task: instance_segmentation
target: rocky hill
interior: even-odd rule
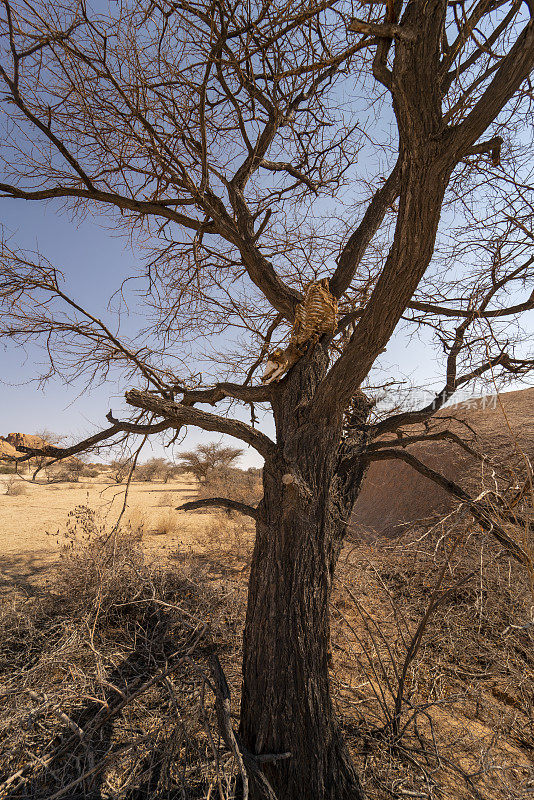
[[[440,428],[448,428],[461,436],[490,457],[499,469],[512,474],[514,469],[523,467],[521,450],[530,458],[534,458],[534,388],[500,394],[499,398],[487,397],[443,409],[436,415]],[[391,460],[373,463],[367,472],[362,489],[354,510],[352,526],[356,533],[376,532],[388,536],[395,536],[406,524],[452,510],[456,503],[445,491],[415,471],[404,462]],[[449,442],[435,442],[406,448],[426,464],[467,489],[475,491],[491,487],[493,478],[490,464],[484,466],[456,445]],[[476,435],[476,439],[463,423],[467,423]]]
[[[20,446],[34,447],[36,448],[48,444],[38,436],[19,433],[10,433],[5,437],[0,436],[0,460],[10,460],[25,454],[16,448]]]

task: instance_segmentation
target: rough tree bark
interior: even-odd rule
[[[257,532],[250,578],[244,648],[241,737],[251,752],[291,752],[291,758],[265,766],[265,773],[279,799],[350,800],[364,797],[336,719],[329,687],[329,609],[333,573],[339,555],[348,518],[364,472],[344,462],[343,415],[334,415],[319,428],[309,421],[307,405],[327,367],[326,351],[321,347],[295,367],[280,385],[273,404],[278,446],[276,456],[264,465],[264,497],[258,509]],[[363,395],[359,393],[353,415],[350,450],[359,445],[363,449],[366,441],[368,405]]]

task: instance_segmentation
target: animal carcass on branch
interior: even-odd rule
[[[285,349],[277,348],[269,354],[262,381],[268,384],[280,379],[303,355],[306,345],[310,342],[315,342],[324,334],[334,335],[337,326],[338,316],[338,306],[337,299],[329,292],[329,278],[311,282],[307,288],[303,302],[298,304],[295,311],[295,317],[289,344]]]

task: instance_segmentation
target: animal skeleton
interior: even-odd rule
[[[317,281],[313,281],[308,285],[303,302],[299,303],[296,308],[294,322],[289,343],[285,349],[277,348],[269,354],[263,377],[261,382],[268,384],[280,379],[301,357],[304,352],[304,346],[311,341],[317,341],[322,334],[334,335],[337,326],[338,312],[337,299],[330,293],[328,277]]]

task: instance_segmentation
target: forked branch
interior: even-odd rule
[[[378,23],[368,22],[354,18],[347,27],[347,30],[354,33],[361,33],[372,36],[396,39],[408,42],[415,42],[418,36],[418,32],[416,29],[406,26],[388,23]]]
[[[19,463],[23,463],[37,456],[44,456],[54,459],[53,463],[89,450],[103,442],[124,431],[146,435],[161,432],[171,426],[165,422],[152,425],[143,425],[132,423],[118,423],[95,434],[69,447],[64,448],[48,445],[39,448],[19,444],[16,449],[27,454],[19,458],[9,459]]]
[[[269,437],[246,424],[237,420],[229,419],[159,397],[136,389],[132,389],[126,393],[125,397],[128,404],[163,417],[169,427],[178,427],[189,424],[208,431],[214,431],[232,436],[245,442],[254,448],[266,459],[274,458],[276,451],[276,445]]]

